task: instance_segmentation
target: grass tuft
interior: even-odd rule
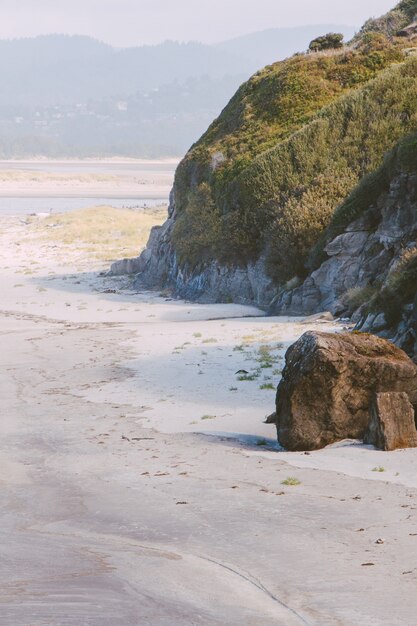
[[[261,391],[262,390],[274,390],[274,392],[276,388],[274,384],[270,383],[265,383],[260,386]]]
[[[288,478],[282,481],[281,483],[282,485],[291,486],[298,486],[302,483],[297,478],[293,477],[288,477]]]

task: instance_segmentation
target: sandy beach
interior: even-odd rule
[[[343,329],[339,323],[265,317],[258,309],[234,305],[202,305],[173,300],[166,294],[133,292],[128,277],[106,277],[109,262],[126,248],[123,238],[117,246],[112,239],[65,241],[55,219],[2,217],[0,222],[1,358],[0,483],[1,512],[0,575],[0,626],[237,626],[351,626],[406,626],[415,623],[417,567],[417,450],[382,453],[350,441],[313,454],[285,453],[277,445],[274,427],[262,422],[274,409],[274,398],[286,348],[309,328]]]

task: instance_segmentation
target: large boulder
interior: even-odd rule
[[[406,393],[413,407],[417,407],[417,367],[403,351],[387,340],[363,333],[337,334],[318,332],[307,332],[287,350],[285,370],[277,392],[275,416],[268,420],[276,422],[279,443],[288,450],[315,450],[344,439],[363,439],[369,424],[371,403],[376,393],[397,391]]]

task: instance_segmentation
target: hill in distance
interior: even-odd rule
[[[2,137],[0,157],[23,157],[38,154],[49,156],[98,156],[102,155],[169,156],[183,154],[218,114],[242,82],[265,63],[271,63],[307,46],[312,37],[334,28],[351,34],[349,27],[323,26],[287,29],[271,29],[212,46],[194,42],[182,43],[169,41],[153,46],[118,49],[84,36],[47,35],[34,38],[0,41],[0,130]]]

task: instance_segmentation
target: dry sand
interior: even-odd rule
[[[277,383],[285,346],[311,327],[332,328],[332,324],[304,324],[299,320],[265,318],[256,309],[231,305],[199,305],[169,300],[152,293],[134,294],[128,281],[98,275],[105,265],[86,245],[66,245],[36,222],[3,217],[0,224],[1,353],[0,490],[1,505],[0,582],[0,626],[180,626],[197,625],[248,626],[337,625],[396,626],[414,624],[417,607],[417,451],[381,453],[351,442],[308,455],[279,451],[273,427],[263,424],[264,416],[273,410],[274,390],[259,388]],[[266,351],[274,358],[273,368],[259,369]],[[254,380],[238,381],[237,370],[246,370]],[[289,476],[299,479],[299,486],[282,485]]]

